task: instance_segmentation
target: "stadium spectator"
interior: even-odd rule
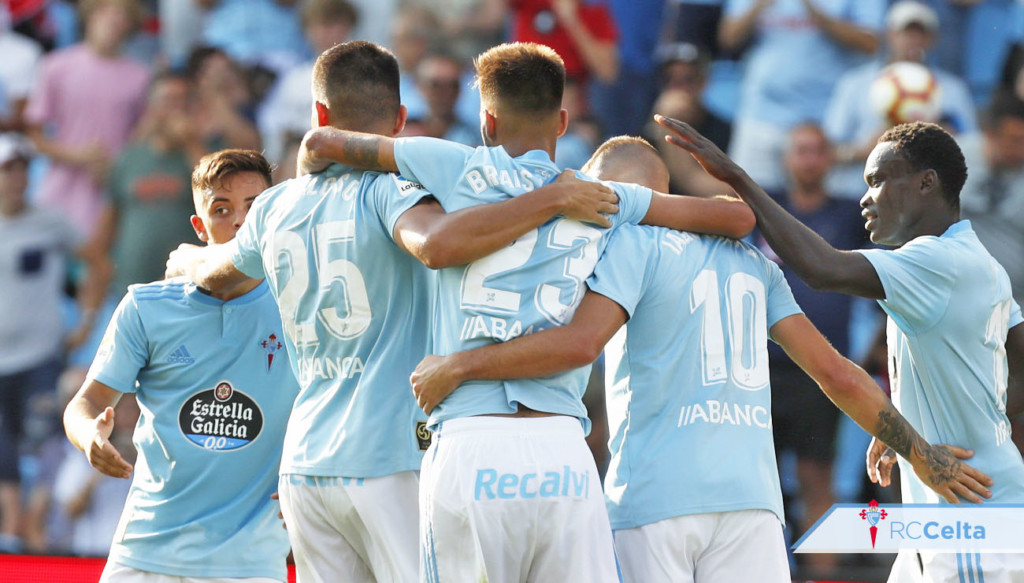
[[[213,294],[179,278],[132,286],[117,309],[84,384],[65,410],[64,425],[68,438],[98,471],[115,478],[134,477],[101,582],[137,581],[158,574],[184,578],[260,578],[285,582],[288,544],[272,495],[276,489],[288,409],[299,389],[281,342],[283,327],[266,282],[250,278],[229,289]],[[202,158],[194,171],[192,182],[196,214],[190,220],[200,241],[223,245],[234,238],[255,198],[270,184],[270,166],[258,152],[228,149]],[[134,393],[143,412],[133,441],[141,448],[134,468],[111,438],[117,419],[114,408],[124,393]]]
[[[309,48],[304,39],[301,27],[297,0],[193,0],[206,10],[203,20],[203,40],[206,45],[222,49],[232,60],[247,68],[262,66],[276,73],[281,73],[309,58]]]
[[[770,345],[768,350],[773,396],[771,405],[776,453],[781,456],[787,452],[795,453],[797,462],[796,473],[799,491],[793,502],[802,501],[802,513],[790,513],[790,523],[797,523],[792,536],[794,541],[824,514],[834,503],[831,484],[839,412],[810,376],[778,345]],[[780,205],[836,248],[847,250],[863,248],[868,242],[857,203],[832,197],[826,185],[826,179],[833,162],[831,145],[820,126],[813,124],[799,124],[790,130],[784,155],[788,189],[773,196]],[[779,264],[796,301],[812,324],[827,338],[839,354],[848,357],[853,297],[845,295],[815,291],[797,277],[785,262],[777,256],[759,232],[755,238],[757,247],[768,257]],[[817,568],[835,567],[835,555],[813,554],[805,557],[807,564]]]
[[[409,119],[408,126],[416,125],[416,135],[442,138],[470,146],[476,146],[482,144],[478,126],[468,124],[459,119],[455,108],[461,93],[463,66],[455,55],[441,51],[433,51],[425,55],[419,62],[415,71],[416,85],[428,108],[422,117]]]
[[[252,120],[253,104],[247,81],[243,71],[223,50],[210,47],[199,47],[190,55],[186,72],[191,81],[194,93],[191,101],[190,116],[207,150],[214,151],[227,148],[254,149],[259,147],[260,141],[258,130]]]
[[[9,13],[5,4],[0,4],[0,54],[5,55],[0,61],[0,104],[0,132],[24,130],[23,113],[37,73],[42,55],[42,49],[37,42],[12,30]]]
[[[32,156],[30,141],[21,134],[0,133],[0,244],[0,285],[3,289],[3,308],[0,312],[0,345],[4,346],[0,359],[0,547],[7,553],[21,550],[21,537],[27,528],[22,519],[22,478],[19,460],[21,455],[34,456],[49,436],[58,432],[57,379],[60,373],[64,339],[61,306],[68,259],[77,256],[87,263],[87,278],[80,287],[79,300],[84,322],[65,340],[69,344],[80,342],[95,316],[110,271],[105,257],[93,247],[83,245],[83,238],[55,210],[30,207],[25,200],[28,166]],[[41,537],[33,537],[32,551],[41,551]]]
[[[887,331],[892,392],[898,409],[927,440],[957,443],[973,452],[971,464],[992,477],[990,502],[1001,504],[1024,503],[1024,462],[1010,438],[1008,418],[1024,411],[1024,389],[1018,386],[1024,373],[1024,318],[1012,297],[1008,277],[977,239],[969,221],[960,220],[959,195],[968,171],[954,138],[937,125],[918,122],[896,126],[882,135],[864,167],[868,190],[860,202],[872,242],[897,248],[838,251],[774,203],[740,167],[686,126],[666,120],[677,131],[674,142],[699,158],[705,170],[730,184],[753,208],[765,238],[794,271],[814,288],[876,299],[889,317]],[[978,579],[1014,580],[1024,574],[1024,555],[901,551],[893,568],[892,580],[951,580],[968,564]],[[896,456],[886,449],[886,441],[875,438],[868,452],[869,476],[886,487]],[[941,501],[900,459],[903,503],[937,503]],[[953,499],[967,493],[958,489]]]
[[[887,120],[877,112],[865,95],[874,80],[885,66],[891,63],[904,61],[928,64],[930,49],[938,44],[939,20],[935,12],[925,4],[912,0],[901,0],[890,7],[886,17],[886,52],[877,59],[853,69],[839,78],[825,114],[823,125],[829,138],[836,146],[837,164],[829,183],[837,196],[858,199],[863,193],[863,165],[877,138],[888,126]],[[960,77],[937,67],[929,67],[939,84],[940,106],[939,118],[948,129],[958,134],[967,134],[977,131],[976,109],[969,88]]]
[[[1020,305],[1024,300],[1024,203],[1024,101],[1008,91],[996,95],[983,116],[983,132],[961,137],[959,141],[970,172],[962,190],[960,201],[963,217],[970,221],[981,242],[1006,271],[1010,279],[1014,299]]]
[[[505,36],[507,9],[507,0],[410,0],[406,7],[422,7],[432,12],[436,21],[440,24],[438,30],[450,48],[463,62],[468,62],[481,52],[503,40]]]
[[[654,106],[654,111],[682,120],[694,126],[721,148],[727,149],[731,134],[731,125],[706,107],[703,98],[703,92],[707,85],[710,65],[710,52],[689,42],[662,46],[659,55],[662,88]],[[660,152],[669,170],[673,193],[708,197],[729,192],[729,187],[702,172],[694,159],[688,154],[670,146],[664,139],[666,131],[651,119],[645,127],[645,133]]]
[[[743,59],[745,68],[729,151],[732,157],[762,186],[769,189],[785,188],[782,155],[788,130],[799,122],[812,121],[820,123],[835,84],[841,75],[866,56],[874,54],[879,43],[877,31],[881,28],[885,4],[883,0],[726,0],[724,17],[719,28],[719,42],[723,49],[732,51],[749,44]]]
[[[566,77],[577,81],[582,90],[591,77],[607,84],[618,78],[619,67],[616,29],[610,10],[603,2],[589,2],[582,0],[510,0],[512,26],[510,37],[511,42],[529,42],[545,45],[555,50],[565,62]]]
[[[346,0],[310,0],[301,7],[302,23],[306,38],[313,50],[314,57],[285,71],[260,107],[258,120],[267,158],[274,163],[284,163],[285,146],[294,138],[299,138],[309,129],[310,119],[313,114],[313,101],[310,89],[315,58],[331,47],[348,40],[351,31],[360,21],[359,15],[351,3]]]
[[[43,60],[39,78],[25,112],[28,131],[40,152],[49,158],[51,165],[37,190],[40,204],[59,209],[79,233],[91,236],[103,207],[102,189],[110,164],[127,142],[144,107],[149,71],[143,66],[120,55],[121,46],[138,24],[141,17],[137,3],[132,0],[86,0],[79,4],[86,33],[82,43],[49,54]]]

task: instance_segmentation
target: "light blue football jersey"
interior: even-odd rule
[[[588,284],[590,289],[615,301],[629,314],[629,320],[606,347],[606,395],[612,457],[604,484],[612,528],[633,528],[675,516],[752,509],[772,510],[783,521],[783,508],[773,442],[767,344],[769,328],[782,319],[801,312],[780,269],[749,244],[721,237],[696,235],[663,228],[625,226],[613,235]]]
[[[953,224],[941,237],[918,237],[896,250],[870,250],[860,251],[872,264],[882,283],[886,298],[878,302],[889,317],[887,331],[892,399],[900,411],[929,443],[947,443],[975,450],[967,463],[990,475],[994,481],[990,503],[1024,504],[1024,461],[1010,438],[1010,426],[1005,412],[1008,371],[1004,344],[1008,329],[1022,322],[1020,307],[1013,301],[1008,276],[979,241],[968,220]],[[905,460],[900,457],[903,503],[938,503],[944,500],[922,483]]]
[[[195,285],[180,279],[130,286],[107,329],[88,376],[119,391],[135,393],[142,413],[133,435],[138,454],[133,481],[110,552],[110,560],[140,570],[189,577],[267,577],[285,581],[289,544],[274,500],[287,414],[299,389],[283,347],[281,321],[266,282],[239,298],[224,302],[198,291]]]
[[[233,262],[239,270],[253,277],[266,276],[280,309],[287,344],[301,389],[290,417],[280,472],[313,476],[366,478],[418,469],[430,436],[425,431],[425,416],[415,402],[408,379],[415,366],[428,352],[434,288],[433,273],[393,243],[393,226],[401,215],[428,194],[418,185],[388,174],[357,171],[335,164],[323,172],[288,181],[258,196],[234,242]]]
[[[526,234],[507,247],[469,265],[443,269],[438,274],[438,308],[434,351],[443,355],[492,344],[569,322],[585,290],[585,282],[603,250],[608,230],[558,216]],[[448,213],[472,206],[511,199],[553,181],[560,172],[545,151],[533,150],[513,159],[502,147],[471,148],[432,138],[406,138],[396,141],[395,156],[402,175],[423,185],[435,195]],[[545,378],[499,381],[473,381],[460,386],[431,413],[431,424],[458,417],[516,412],[518,403],[534,410],[578,417],[589,432],[589,422],[581,399],[589,373],[590,366]],[[635,185],[609,183],[619,196],[619,213],[610,216],[613,227],[641,221],[649,210],[652,190]]]

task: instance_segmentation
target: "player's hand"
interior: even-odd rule
[[[713,143],[698,132],[690,125],[675,119],[655,114],[655,119],[657,123],[669,130],[669,135],[665,136],[666,141],[690,153],[693,157],[709,175],[721,181],[731,185],[738,179],[744,175],[744,171]]]
[[[331,165],[332,161],[328,159],[320,157],[319,153],[314,146],[318,141],[321,136],[329,136],[331,133],[329,128],[325,128],[319,127],[307,131],[302,140],[297,155],[297,177],[320,172],[324,170]]]
[[[450,366],[448,358],[435,355],[427,355],[417,366],[410,377],[413,392],[420,407],[425,413],[430,414],[432,410],[463,382],[455,375],[455,367]]]
[[[279,505],[278,507],[278,518],[282,520],[282,528],[287,529],[287,524],[283,522],[284,518],[283,513]],[[280,496],[278,492],[275,492],[270,495],[271,500],[280,500]]]
[[[988,488],[994,481],[986,474],[960,461],[972,457],[974,452],[957,446],[939,444],[928,447],[916,460],[911,460],[915,472],[923,482],[950,503],[959,503],[961,498],[974,503],[981,503],[983,498],[989,498],[992,494]]]
[[[897,459],[895,452],[884,443],[876,438],[873,437],[866,454],[866,467],[868,476],[872,483],[885,487],[889,486],[891,482],[891,473],[893,465],[896,463]]]
[[[169,278],[188,275],[189,269],[196,260],[196,254],[203,248],[196,245],[185,243],[181,243],[176,250],[171,252],[166,263],[165,270],[165,278]]]
[[[133,467],[125,461],[115,447],[110,443],[109,439],[113,430],[115,413],[113,407],[107,407],[95,420],[96,431],[85,454],[91,466],[104,474],[118,478],[130,478]]]
[[[594,224],[606,228],[611,226],[611,222],[605,215],[618,213],[618,197],[612,189],[606,185],[601,183],[579,179],[573,170],[565,170],[559,176],[554,183],[558,190],[558,196],[562,197],[562,210],[561,215],[567,218]]]

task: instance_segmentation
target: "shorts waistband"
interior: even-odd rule
[[[509,417],[479,416],[467,417],[445,420],[438,425],[435,430],[436,437],[470,433],[514,433],[518,434],[527,433],[533,434],[544,433],[563,433],[583,435],[582,425],[577,418],[563,415],[544,417]]]

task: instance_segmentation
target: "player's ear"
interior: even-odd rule
[[[920,184],[921,193],[929,194],[939,187],[939,182],[937,172],[933,169],[928,169],[921,173]]]
[[[408,111],[405,105],[400,105],[391,136],[394,137],[398,136],[403,130],[406,124],[408,116]]]
[[[192,215],[190,219],[191,224],[199,240],[203,242],[209,242],[209,236],[204,223],[197,215]]]
[[[557,134],[558,137],[562,137],[567,130],[568,126],[569,118],[569,114],[567,110],[563,108],[559,113],[560,118],[559,121],[559,130]]]
[[[488,138],[492,140],[495,139],[497,131],[497,120],[495,115],[489,110],[483,108],[481,115],[483,119],[483,130]]]
[[[316,101],[314,105],[316,112],[316,121],[317,127],[324,127],[330,125],[330,111],[326,104],[319,101]]]

